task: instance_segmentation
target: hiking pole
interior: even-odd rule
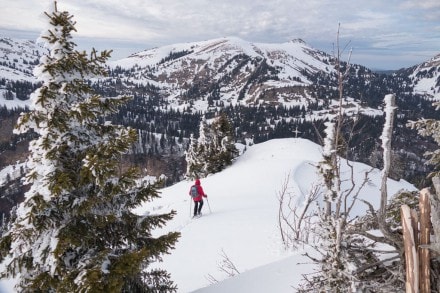
[[[208,198],[206,196],[206,199],[210,213],[211,214],[212,213],[209,202]]]

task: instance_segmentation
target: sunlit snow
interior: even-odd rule
[[[175,217],[163,230],[155,232],[159,235],[167,231],[181,231],[181,237],[171,254],[165,256],[163,262],[156,264],[168,271],[179,288],[178,292],[190,292],[194,291],[206,293],[229,292],[292,292],[294,287],[300,283],[302,274],[311,273],[316,269],[303,254],[304,250],[283,249],[278,226],[278,193],[286,177],[290,176],[289,191],[299,196],[307,194],[311,187],[318,179],[314,166],[321,160],[322,148],[311,141],[291,138],[273,140],[252,146],[230,167],[220,173],[202,179],[201,183],[208,197],[203,209],[203,216],[198,219],[191,219],[191,201],[188,192],[192,182],[184,181],[161,190],[161,198],[138,208],[134,212],[145,215],[163,213],[172,210],[178,211]],[[369,201],[377,208],[379,200],[380,171],[376,169],[370,173],[370,182],[361,193],[360,197]],[[230,278],[218,268],[226,255],[241,274]],[[413,186],[406,182],[389,180],[388,187],[390,196],[400,189],[416,190]],[[370,167],[364,164],[355,163],[356,181],[360,182]],[[0,280],[0,292],[13,292],[12,281]],[[367,208],[363,203],[355,204],[354,215],[363,214]],[[214,284],[210,283],[213,278],[221,282]],[[347,175],[344,166],[342,176]]]
[[[232,279],[201,290],[199,292],[268,292],[266,288],[277,288],[273,292],[292,292],[292,286],[296,286],[301,279],[301,275],[313,271],[313,267],[308,259],[302,256],[303,251],[283,250],[277,221],[279,203],[277,194],[286,176],[290,174],[289,190],[298,195],[305,195],[318,180],[314,165],[321,160],[322,148],[307,140],[294,138],[274,140],[252,146],[230,167],[222,172],[201,180],[202,186],[208,195],[209,205],[206,201],[201,219],[191,219],[190,199],[188,192],[192,182],[184,181],[162,190],[162,198],[139,208],[135,212],[142,214],[167,212],[172,209],[177,211],[177,216],[159,234],[165,231],[180,231],[182,236],[175,249],[160,265],[171,273],[181,292],[189,292],[211,285],[209,280],[211,276],[220,281],[228,277],[219,268],[225,253],[242,274]],[[371,182],[361,194],[361,198],[368,200],[378,208],[380,179],[380,170],[374,170],[370,175]],[[413,186],[406,182],[389,180],[388,187],[390,195],[401,189],[416,190]],[[363,164],[355,164],[356,179],[360,182],[370,167]],[[354,210],[354,214],[363,214],[367,209],[364,204],[358,203]]]

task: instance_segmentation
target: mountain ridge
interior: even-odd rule
[[[276,44],[250,43],[234,37],[217,39],[201,42],[180,44],[147,50],[134,54],[127,58],[109,63],[111,68],[117,68],[130,69],[131,73],[126,82],[150,83],[161,88],[166,94],[171,104],[181,104],[187,97],[186,92],[198,92],[201,99],[217,99],[226,104],[236,104],[240,102],[247,104],[257,104],[262,100],[268,103],[277,103],[306,104],[308,99],[299,87],[310,86],[313,82],[303,73],[314,74],[319,71],[332,72],[331,68],[328,64],[331,57],[325,53],[308,46],[304,41],[294,40],[286,43]],[[264,94],[278,88],[282,89],[275,94],[262,98]],[[189,103],[183,103],[182,109]],[[301,94],[295,95],[295,90]],[[222,97],[212,97],[216,94]]]
[[[226,37],[206,41],[175,44],[141,51],[122,59],[108,62],[109,70],[114,71],[122,70],[123,74],[117,74],[102,80],[109,82],[117,77],[126,83],[158,86],[170,104],[179,109],[189,106],[188,95],[198,95],[199,100],[220,101],[224,104],[241,104],[255,105],[266,103],[290,105],[305,105],[319,101],[306,92],[309,87],[317,84],[322,77],[332,83],[330,87],[336,87],[334,58],[325,52],[315,49],[299,38],[282,43],[257,43],[245,41],[236,37]],[[8,101],[18,94],[12,89],[7,90],[6,81],[22,81],[37,83],[32,74],[33,67],[38,63],[38,59],[46,50],[34,41],[5,38],[0,38],[0,79],[4,79],[0,87],[0,105],[9,103],[4,102],[6,96],[9,95]],[[425,95],[429,98],[440,99],[440,53],[425,62],[400,70],[391,75],[395,78],[408,78],[414,94]],[[354,69],[353,75],[364,74],[368,84],[368,76],[376,74],[371,70],[361,65],[351,64]],[[29,106],[23,96],[12,107],[24,107]],[[190,106],[197,110],[206,110],[209,105]]]
[[[164,172],[173,183],[182,176],[184,171],[184,155],[191,133],[197,135],[200,116],[205,115],[209,120],[221,112],[225,112],[233,124],[237,141],[258,143],[274,138],[290,137],[298,135],[319,143],[320,138],[317,132],[322,130],[324,121],[335,116],[339,108],[337,75],[335,61],[331,55],[313,48],[301,39],[295,39],[281,44],[248,42],[236,37],[228,37],[210,40],[177,44],[141,51],[123,59],[109,62],[109,77],[91,80],[97,92],[105,96],[128,95],[134,98],[129,104],[121,108],[120,113],[111,118],[113,123],[126,125],[138,129],[139,139],[131,153],[137,159],[130,159],[157,176]],[[405,126],[407,121],[438,116],[431,104],[433,99],[437,99],[439,90],[438,79],[440,67],[434,58],[422,64],[388,75],[375,73],[362,65],[351,64],[344,87],[343,111],[346,116],[355,117],[353,129],[368,129],[367,135],[356,134],[349,148],[349,158],[380,167],[381,160],[378,154],[384,94],[395,93],[397,98],[396,135],[393,142],[397,164],[391,176],[411,180],[416,177],[420,179],[430,168],[424,164],[423,152],[436,146],[433,142],[416,134]],[[37,81],[19,80],[10,80],[0,75],[0,104],[4,112],[1,116],[9,122],[2,125],[13,125],[16,121],[16,116],[25,108],[30,106],[29,96],[38,86]],[[25,154],[13,155],[26,140],[14,137],[9,127],[0,140],[0,167],[12,164]],[[8,59],[18,59],[21,64],[35,62],[35,48],[36,44],[31,42],[27,50],[23,47],[26,42],[6,40],[11,44],[17,44]],[[348,65],[342,61],[341,69],[346,70]],[[405,168],[406,163],[416,167]]]

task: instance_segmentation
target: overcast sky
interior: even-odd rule
[[[58,0],[59,10],[68,10],[77,22],[75,40],[80,49],[114,49],[113,58],[117,60],[135,52],[159,46],[177,43],[198,41],[230,36],[235,36],[251,42],[282,43],[299,37],[310,45],[331,54],[339,22],[341,26],[341,43],[345,44],[349,41],[353,51],[352,62],[361,64],[374,69],[395,69],[412,66],[427,60],[440,53],[440,0],[86,0]],[[47,0],[0,0],[0,36],[27,38],[35,38],[47,25],[42,12],[48,9],[54,2]]]

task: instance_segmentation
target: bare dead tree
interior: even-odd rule
[[[395,102],[395,95],[391,94],[385,96],[385,110],[386,114],[384,127],[383,132],[381,137],[382,141],[383,155],[384,163],[384,167],[382,171],[381,190],[381,196],[379,212],[377,214],[379,227],[384,236],[394,242],[398,249],[402,251],[403,247],[401,238],[396,236],[391,230],[386,222],[386,212],[388,200],[387,185],[388,177],[391,165],[391,140],[393,129],[393,125],[395,112],[397,108]]]
[[[318,214],[312,208],[312,204],[315,202],[319,195],[319,185],[313,184],[307,193],[298,196],[294,193],[289,191],[290,174],[288,174],[283,183],[281,189],[278,193],[279,206],[278,219],[278,223],[283,244],[286,249],[290,247],[294,248],[301,243],[307,243],[309,239],[309,236],[312,230],[312,219]],[[303,198],[303,202],[298,206],[298,198]]]
[[[341,134],[344,114],[343,111],[343,98],[344,84],[349,73],[351,65],[350,63],[352,52],[351,48],[349,52],[345,70],[343,70],[342,65],[342,57],[348,47],[350,41],[341,50],[340,41],[340,24],[339,22],[336,38],[336,51],[334,48],[335,60],[335,68],[337,72],[338,96],[339,103],[336,127],[335,139],[334,143],[335,151],[331,156],[330,160],[332,165],[336,166],[338,163],[337,154],[341,146]],[[334,172],[335,182],[338,182],[337,178],[340,178],[339,168],[337,168],[332,172]],[[331,211],[331,203],[327,201],[326,206],[326,215],[330,215]],[[341,188],[336,183],[336,189]]]
[[[222,250],[221,254],[222,258],[221,262],[218,267],[220,271],[221,271],[227,274],[228,277],[232,277],[236,275],[240,274],[240,273],[235,265],[228,256],[223,249]]]
[[[431,219],[433,231],[435,238],[434,242],[433,242],[428,246],[431,250],[440,255],[440,213],[437,212],[440,211],[440,177],[435,175],[432,179],[434,188],[434,192],[430,194],[430,200],[432,213],[431,214]]]
[[[369,174],[372,170],[366,172],[362,181],[355,182],[354,166],[348,160],[348,142],[343,139],[344,124],[343,97],[344,85],[349,73],[350,67],[351,49],[346,65],[341,62],[342,53],[346,50],[347,46],[341,50],[339,41],[340,31],[339,25],[337,35],[337,49],[335,55],[335,67],[337,75],[339,107],[338,112],[331,122],[326,123],[326,136],[324,140],[323,160],[318,166],[323,179],[324,205],[319,216],[320,220],[316,228],[323,241],[312,245],[322,255],[322,259],[310,258],[320,265],[321,272],[313,280],[313,286],[309,288],[335,292],[344,292],[356,284],[358,289],[373,290],[372,288],[380,288],[378,292],[394,292],[400,290],[399,286],[393,286],[401,281],[401,265],[395,261],[400,258],[399,250],[394,251],[387,257],[376,248],[376,241],[396,246],[400,239],[395,239],[385,233],[382,237],[369,232],[370,227],[363,227],[351,213],[360,193],[369,181]],[[385,199],[383,207],[380,211],[376,211],[370,203],[366,202],[373,216],[375,214],[374,223],[378,224],[378,214],[386,215],[387,201]],[[386,188],[386,180],[388,180],[388,172],[382,181]],[[384,215],[383,219],[383,230],[387,228]],[[349,170],[349,174],[341,174],[342,169]],[[386,136],[391,138],[391,132]],[[296,227],[293,222],[291,226]],[[376,275],[375,270],[380,273]],[[352,137],[351,133],[348,137]]]
[[[223,249],[222,249],[220,254],[222,259],[218,265],[218,270],[226,274],[227,277],[233,277],[240,274],[240,272],[232,261]],[[205,277],[211,284],[218,283],[219,281],[213,275],[209,274]]]

